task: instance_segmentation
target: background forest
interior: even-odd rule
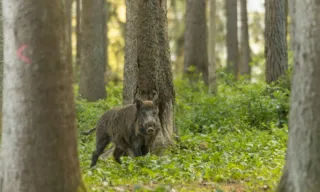
[[[124,1],[109,0],[106,5],[107,9],[107,26],[108,48],[107,53],[108,57],[107,70],[105,76],[107,82],[109,78],[112,82],[118,82],[123,79],[125,36],[126,7]],[[264,48],[264,0],[247,0],[248,13],[247,11],[249,37],[251,56],[251,67],[253,68],[251,73],[253,82],[260,81],[265,81]],[[168,0],[168,10],[167,14],[168,22],[168,32],[170,43],[170,50],[172,69],[175,78],[180,76],[183,70],[184,62],[184,45],[186,2],[181,0],[174,1]],[[216,0],[216,13],[214,19],[216,27],[216,32],[214,36],[216,43],[216,60],[217,70],[226,66],[226,30],[226,17],[225,2],[220,0]],[[76,4],[74,1],[73,6],[73,15],[72,20],[73,31],[72,36],[74,62],[76,58]],[[238,17],[237,22],[238,30],[238,41],[241,39],[241,30],[240,0],[238,6]],[[209,1],[206,5],[207,19],[207,24],[209,28]]]
[[[63,6],[56,2],[38,3],[28,0],[16,4],[11,0],[0,0],[4,7],[4,54],[3,113],[2,154],[4,171],[0,177],[5,191],[15,191],[21,184],[11,184],[28,174],[28,167],[36,166],[34,177],[48,175],[51,186],[58,185],[53,178],[62,178],[63,186],[77,186],[77,191],[113,191],[272,191],[276,189],[283,173],[287,146],[290,103],[292,65],[290,21],[287,0],[169,0],[165,1],[99,0],[63,0]],[[147,98],[152,89],[158,90],[161,101],[159,105],[161,124],[176,145],[166,147],[161,155],[152,153],[136,158],[122,157],[122,164],[118,164],[110,155],[112,145],[108,146],[95,167],[90,168],[91,157],[96,145],[95,133],[91,135],[81,134],[95,127],[102,114],[113,107],[132,103],[135,97]],[[34,27],[46,29],[36,36],[24,28],[34,20]],[[72,96],[65,91],[71,83],[75,95],[74,106]],[[45,17],[35,10],[53,10]],[[30,180],[26,179],[28,189],[37,189]],[[75,126],[71,123],[73,119],[72,108],[75,108]],[[52,19],[43,23],[33,18]],[[22,153],[20,161],[12,152]],[[61,44],[56,42],[63,42],[63,54],[59,54]],[[13,63],[23,64],[22,68],[14,67]],[[73,191],[62,187],[55,191]],[[28,47],[24,42],[38,42]],[[58,150],[44,150],[56,145]],[[30,80],[35,87],[25,85]],[[84,184],[80,190],[78,185],[79,181]],[[46,62],[47,66],[42,68],[41,62]],[[59,34],[64,37],[58,38],[54,34]],[[25,29],[21,35],[18,29]],[[43,61],[46,56],[52,60]],[[40,44],[45,41],[48,47]],[[12,60],[9,54],[15,54]],[[30,69],[25,66],[37,66]],[[41,130],[45,126],[48,132]],[[55,66],[56,73],[50,66]],[[39,97],[39,102],[32,100]],[[63,12],[64,17],[58,17]],[[14,116],[20,120],[15,121]]]

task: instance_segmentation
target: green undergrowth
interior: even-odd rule
[[[269,130],[274,123],[279,127],[287,123],[287,116],[289,108],[288,102],[289,90],[281,86],[269,85],[262,83],[250,83],[244,80],[235,83],[228,79],[231,77],[225,77],[226,80],[221,82],[218,89],[218,94],[214,96],[207,95],[207,90],[203,84],[199,82],[189,85],[181,79],[175,80],[176,98],[177,103],[175,121],[179,129],[184,133],[194,132],[195,133],[209,133],[214,130],[222,132],[238,131],[246,129]]]
[[[79,135],[79,155],[84,181],[89,191],[172,191],[171,189],[178,191],[233,191],[226,190],[226,186],[233,185],[241,186],[242,191],[272,191],[279,179],[283,165],[287,136],[287,114],[289,109],[288,102],[289,89],[281,84],[269,86],[263,83],[249,83],[244,80],[234,82],[225,76],[220,82],[217,96],[209,95],[204,85],[200,82],[190,83],[179,78],[175,80],[176,99],[175,110],[175,123],[179,130],[181,141],[174,147],[166,151],[163,156],[148,155],[134,159],[123,157],[123,164],[119,165],[111,158],[100,158],[95,168],[89,169],[91,154],[95,146],[95,134],[88,136]],[[114,84],[108,84],[108,99],[89,103],[77,96],[76,105],[79,132],[93,128],[97,120],[105,110],[122,103],[122,87]]]

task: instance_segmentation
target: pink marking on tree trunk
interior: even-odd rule
[[[25,44],[21,46],[17,51],[17,56],[23,61],[28,64],[32,63],[31,62],[31,60],[27,57],[22,54],[22,51],[26,49],[27,47],[27,45]]]

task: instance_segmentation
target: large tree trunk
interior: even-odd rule
[[[319,117],[320,113],[319,109],[320,105],[319,99],[320,93],[319,85],[320,81],[320,48],[317,44],[320,40],[319,32],[320,28],[316,23],[320,22],[320,6],[319,2],[315,0],[307,1],[302,1],[295,0],[289,1],[290,7],[290,15],[293,22],[292,33],[294,60],[294,67],[292,83],[291,104],[289,119],[289,133],[286,163],[282,177],[278,189],[279,192],[317,192],[320,188],[320,184],[319,180],[320,174],[319,166],[320,162],[320,141],[319,137],[320,133],[320,121]]]
[[[216,18],[216,0],[210,0],[209,21],[209,41],[208,45],[209,49],[209,54],[208,56],[209,60],[208,77],[209,83],[208,81],[209,87],[209,92],[212,93],[216,93],[217,91],[217,82],[216,69],[216,65],[215,58],[216,60],[215,47],[216,27],[215,16]]]
[[[184,72],[185,74],[193,76],[194,71],[190,71],[191,66],[195,67],[196,71],[201,73],[205,84],[208,85],[208,63],[207,40],[207,34],[206,11],[206,0],[187,0],[186,5],[186,24],[184,44],[185,48],[184,49]]]
[[[106,90],[104,78],[104,74],[106,66],[106,60],[105,56],[106,50],[106,44],[104,35],[106,35],[105,28],[103,25],[106,25],[105,20],[105,0],[94,0],[96,1],[82,0],[81,25],[81,51],[80,80],[79,91],[83,98],[87,99],[89,101],[95,101],[106,98]]]
[[[126,37],[125,58],[124,81],[124,91],[123,99],[125,104],[132,103],[134,98],[139,97],[143,99],[150,99],[152,96],[152,91],[155,90],[159,93],[160,102],[159,107],[160,111],[159,115],[162,127],[162,129],[156,141],[154,150],[153,151],[157,153],[158,149],[165,147],[171,143],[171,138],[173,134],[173,113],[174,93],[171,68],[169,57],[169,46],[167,30],[167,21],[166,12],[167,6],[166,1],[159,0],[153,1],[136,0],[136,1],[126,0],[127,12],[127,24]]]
[[[237,16],[237,0],[226,0],[226,4],[227,32],[226,38],[227,56],[227,72],[229,73],[233,73],[233,74],[237,80],[238,76],[239,68],[239,58],[238,37]]]
[[[250,65],[250,60],[251,62],[250,53],[249,37],[248,26],[247,7],[247,0],[242,0],[240,1],[241,5],[241,48],[242,54],[240,58],[241,58],[240,67],[239,71],[241,75],[249,75],[249,77],[251,72]]]
[[[266,69],[266,82],[269,83],[273,82],[279,79],[279,77],[285,74],[287,70],[288,66],[286,34],[285,0],[265,0],[265,8],[266,12],[265,17],[265,47]]]
[[[2,192],[27,192],[31,191],[62,192],[77,192],[81,184],[81,179],[78,156],[74,98],[72,84],[72,67],[67,61],[67,47],[65,34],[66,28],[64,8],[61,1],[41,0],[43,1],[31,0],[16,1],[8,0],[3,0],[4,26],[4,42],[6,48],[4,54],[5,66],[4,70],[3,123],[1,150],[1,171],[2,175],[0,188]]]

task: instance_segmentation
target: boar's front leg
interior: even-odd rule
[[[133,146],[132,148],[134,156],[134,157],[138,157],[143,155],[143,153],[141,149],[141,145],[142,146],[140,141],[136,141]]]
[[[150,150],[148,145],[142,145],[141,147],[141,151],[143,156],[147,154],[148,152],[149,154],[149,150]]]
[[[113,153],[114,158],[116,161],[117,162],[120,164],[122,164],[120,157],[125,155],[126,153],[126,151],[122,150],[124,149],[119,148],[116,146]]]

